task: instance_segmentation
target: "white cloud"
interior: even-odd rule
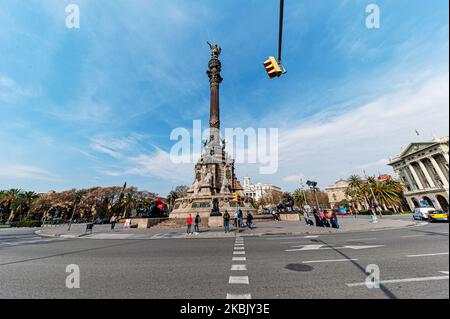
[[[394,94],[382,96],[370,103],[337,115],[325,112],[316,114],[313,118],[305,120],[300,123],[289,123],[289,128],[280,129],[279,170],[277,174],[272,176],[260,176],[267,181],[291,190],[294,180],[300,177],[292,174],[301,168],[306,177],[316,179],[322,188],[332,183],[339,178],[346,178],[352,174],[362,174],[363,169],[370,175],[380,173],[393,173],[387,162],[386,158],[400,154],[400,148],[418,139],[414,129],[419,128],[422,133],[421,139],[426,140],[431,139],[432,134],[444,136],[449,134],[449,79],[447,74],[418,84],[413,83]],[[249,169],[247,164],[244,168]]]
[[[21,87],[12,79],[8,77],[4,76],[0,76],[0,101],[8,103],[13,103],[19,100],[20,98],[33,96],[35,94],[31,91]]]
[[[0,177],[6,178],[29,179],[40,180],[53,181],[57,180],[56,177],[46,170],[37,167],[25,165],[15,165],[0,165]]]
[[[174,182],[191,183],[194,177],[194,164],[179,164],[173,163],[168,152],[166,152],[158,148],[156,152],[153,156],[147,155],[140,155],[136,157],[129,158],[129,161],[135,166],[127,169],[122,173],[143,176],[152,176],[167,180]]]

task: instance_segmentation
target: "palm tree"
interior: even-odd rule
[[[9,215],[7,222],[8,223],[12,222],[15,218],[17,210],[17,209],[20,205],[20,201],[19,199],[22,192],[20,189],[10,189],[3,194],[1,203],[0,204],[4,206],[6,211]]]
[[[296,205],[300,207],[304,207],[307,204],[305,200],[306,196],[306,191],[302,189],[297,189],[293,192],[292,196]]]
[[[21,214],[24,214],[22,213],[26,212],[26,218],[30,217],[30,215],[32,210],[31,209],[34,203],[39,196],[38,194],[32,191],[28,191],[23,193],[23,199],[22,197],[23,203],[23,205]]]
[[[346,194],[350,196],[357,206],[358,204],[362,205],[364,203],[368,204],[370,202],[367,195],[368,194],[368,190],[367,186],[364,182],[359,175],[351,175],[348,179],[348,183],[349,183]]]

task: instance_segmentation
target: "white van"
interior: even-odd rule
[[[413,215],[413,219],[418,220],[428,220],[428,216],[429,212],[437,210],[435,208],[431,207],[421,207],[419,208],[415,208]]]

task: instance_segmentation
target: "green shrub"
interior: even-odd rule
[[[42,223],[40,220],[35,220],[27,219],[29,220],[24,220],[11,223],[11,227],[31,227],[29,228],[36,227],[41,227]]]

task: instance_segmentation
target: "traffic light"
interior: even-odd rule
[[[234,192],[233,195],[233,201],[238,201],[238,196],[236,192]]]
[[[275,77],[280,77],[283,72],[280,66],[273,56],[270,56],[269,59],[264,62],[264,66],[270,78],[271,79],[273,79]]]

